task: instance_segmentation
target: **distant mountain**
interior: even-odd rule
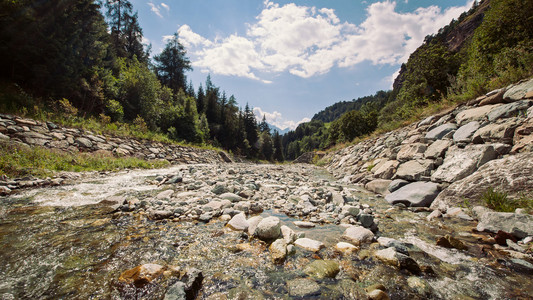
[[[276,129],[278,131],[280,135],[283,135],[291,130],[290,128],[281,129],[278,127],[272,124],[268,123],[268,124],[271,129],[272,134]]]
[[[313,116],[312,120],[319,120],[325,123],[334,121],[339,118],[345,113],[349,111],[356,110],[360,110],[362,106],[368,103],[373,103],[379,108],[383,107],[388,100],[390,95],[390,91],[378,91],[375,95],[367,96],[358,98],[351,101],[341,101],[327,107],[323,110],[317,113]]]

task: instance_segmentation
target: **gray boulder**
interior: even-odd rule
[[[431,180],[437,182],[448,182],[450,183],[466,177],[471,174],[481,166],[487,162],[497,157],[497,155],[492,146],[488,145],[470,145],[462,149],[453,145],[447,152],[443,164],[437,169],[431,177]]]
[[[289,296],[294,297],[298,299],[303,299],[311,297],[320,295],[320,286],[314,280],[306,278],[299,278],[287,282],[288,292],[289,290]]]
[[[471,203],[479,200],[489,187],[499,191],[504,191],[508,193],[508,197],[519,197],[524,196],[533,197],[533,152],[525,152],[510,156],[501,159],[493,160],[484,165],[471,175],[461,180],[454,182],[440,193],[432,205],[432,208],[445,210],[449,206],[457,206],[463,203],[464,199],[470,199]]]
[[[477,226],[477,231],[485,231],[493,233],[496,233],[501,230],[512,234],[519,239],[522,239],[528,236],[533,236],[533,216],[528,214],[519,214],[507,212],[496,212],[481,206],[476,206],[473,210],[479,222]]]
[[[508,89],[503,96],[504,99],[514,101],[520,100],[524,98],[528,92],[529,92],[533,91],[533,79],[529,80],[514,86]]]
[[[399,178],[411,181],[417,181],[422,180],[422,178],[426,176],[430,176],[432,171],[434,167],[434,164],[432,160],[422,159],[417,160],[411,160],[404,163],[400,165],[394,177],[395,179]]]
[[[500,106],[491,110],[487,116],[489,121],[493,122],[501,118],[507,118],[511,117],[516,116],[521,112],[525,112],[533,103],[533,101],[527,100],[518,101]]]
[[[391,180],[381,179],[377,179],[369,182],[364,187],[368,190],[378,194],[382,194],[383,195],[388,194],[388,187],[391,182]]]
[[[406,185],[410,183],[409,182],[405,180],[401,179],[396,179],[392,181],[388,187],[389,192],[393,192]]]
[[[249,223],[247,222],[245,214],[242,211],[241,213],[234,215],[232,219],[228,222],[227,226],[234,230],[241,231],[247,230],[249,226]]]
[[[279,218],[271,216],[263,219],[259,222],[255,230],[254,235],[260,239],[267,241],[276,239],[280,236],[281,232],[281,226]]]
[[[407,185],[386,196],[385,200],[391,204],[402,203],[408,206],[429,206],[439,193],[439,189],[438,184],[431,182],[416,182]]]
[[[365,243],[371,243],[374,238],[374,234],[368,229],[361,226],[349,226],[345,231],[342,237],[349,241],[355,245],[359,245]]]
[[[446,123],[435,128],[426,133],[425,138],[431,140],[438,140],[443,138],[448,134],[452,132],[457,129],[457,125],[450,123]]]
[[[453,137],[453,141],[456,143],[460,143],[462,142],[469,143],[472,139],[473,134],[480,128],[480,123],[476,121],[472,121],[462,126],[454,133]]]
[[[426,150],[427,146],[425,144],[419,143],[414,143],[410,144],[406,144],[402,146],[397,154],[396,159],[401,162],[403,162],[418,158],[422,158],[423,154]]]

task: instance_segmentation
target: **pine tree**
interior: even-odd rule
[[[263,115],[263,117],[262,121],[259,125],[259,128],[260,132],[268,132],[270,135],[270,127],[266,121],[266,115]]]
[[[159,78],[162,83],[172,89],[176,94],[180,89],[187,90],[185,71],[192,69],[190,61],[186,56],[186,51],[183,45],[179,41],[178,33],[175,33],[171,39],[167,43],[164,49],[160,54],[155,56],[154,59],[156,63],[156,70]]]
[[[278,131],[276,129],[274,132],[273,140],[273,144],[274,150],[273,159],[279,162],[285,161],[284,160],[283,153],[282,140],[280,135]]]

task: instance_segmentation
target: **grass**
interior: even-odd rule
[[[514,212],[518,208],[523,208],[530,212],[533,211],[533,199],[529,198],[525,195],[520,196],[519,198],[515,199],[510,198],[506,192],[502,192],[496,191],[492,188],[488,188],[485,192],[481,197],[481,200],[490,208],[496,211],[505,212]]]
[[[118,158],[118,157],[84,153],[77,153],[73,154],[41,147],[30,147],[16,144],[0,143],[0,175],[6,175],[10,177],[21,177],[30,175],[40,177],[52,176],[57,171],[114,171],[129,168],[141,168],[145,169],[156,168],[161,168],[169,165],[168,161],[161,160],[153,161],[148,161],[131,157]]]

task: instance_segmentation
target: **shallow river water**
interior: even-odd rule
[[[158,174],[168,174],[189,168],[182,165],[162,170],[126,171],[111,174],[84,176],[71,184],[58,187],[27,190],[13,196],[0,198],[0,299],[118,299],[131,297],[121,292],[118,281],[120,274],[126,270],[148,263],[200,269],[205,277],[198,298],[205,299],[290,299],[287,282],[295,279],[308,277],[303,271],[305,266],[317,259],[335,260],[342,271],[334,278],[312,279],[320,285],[320,292],[313,295],[314,299],[366,299],[366,287],[376,284],[385,286],[390,299],[530,299],[533,294],[533,275],[510,269],[505,262],[507,258],[491,251],[486,251],[472,235],[476,223],[452,219],[430,223],[424,220],[429,212],[415,212],[403,209],[394,209],[382,199],[355,186],[344,185],[343,190],[347,191],[361,203],[370,205],[379,221],[377,235],[396,239],[409,246],[409,254],[419,265],[431,270],[418,275],[385,264],[374,258],[373,254],[380,246],[376,243],[363,245],[360,250],[352,254],[343,254],[335,250],[334,245],[340,241],[345,228],[333,223],[320,225],[309,229],[298,228],[292,223],[299,218],[288,217],[282,210],[270,207],[260,215],[279,217],[282,223],[297,231],[305,232],[306,237],[323,242],[326,248],[316,253],[297,248],[295,254],[288,256],[283,264],[272,264],[267,244],[240,232],[230,230],[220,218],[214,218],[208,223],[191,220],[150,220],[143,211],[123,212],[101,200],[118,195],[126,197],[133,196],[141,200],[150,198],[169,187],[155,185],[151,180]],[[467,251],[443,248],[435,245],[436,236],[452,234],[469,246]],[[163,282],[148,288],[136,297],[150,299],[163,299],[171,283]],[[320,169],[310,168],[305,175],[320,181],[335,182],[333,178]],[[231,167],[200,165],[196,169],[223,168]],[[282,174],[287,167],[275,166]]]

